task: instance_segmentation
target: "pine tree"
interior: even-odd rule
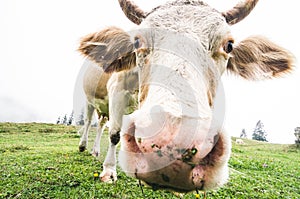
[[[246,130],[244,129],[242,129],[242,131],[240,135],[240,138],[247,138]]]
[[[60,116],[59,116],[56,122],[56,124],[60,124],[61,120]]]
[[[72,111],[70,115],[68,120],[67,125],[72,125],[72,124],[74,117],[74,111]]]
[[[79,115],[78,114],[78,119],[76,121],[76,125],[84,125],[84,108],[82,108],[82,109]]]
[[[65,114],[63,118],[62,123],[63,124],[67,125],[67,115]]]
[[[294,131],[296,132],[294,134],[296,138],[295,143],[297,147],[300,147],[300,127],[296,127]]]
[[[267,134],[263,128],[264,127],[262,122],[260,121],[262,120],[259,120],[256,125],[256,126],[252,135],[252,139],[255,140],[268,142],[266,138]]]

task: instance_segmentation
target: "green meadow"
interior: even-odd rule
[[[112,184],[101,183],[98,178],[94,178],[94,173],[102,170],[102,165],[108,145],[108,135],[105,131],[101,141],[101,156],[97,159],[90,155],[88,151],[81,153],[77,150],[80,137],[76,134],[79,127],[50,124],[34,123],[0,123],[0,198],[100,198],[180,198],[196,198],[195,192],[180,195],[172,192],[160,190],[155,190],[143,185],[143,194],[137,180],[127,176],[118,168],[118,181]],[[230,167],[230,178],[228,183],[220,189],[206,192],[206,198],[243,198],[251,199],[276,198],[295,199],[300,198],[300,149],[293,145],[287,145],[273,144],[244,139],[245,144],[239,145],[234,142],[235,138],[232,138],[233,147],[229,163]],[[95,129],[91,129],[92,138],[95,133]],[[204,198],[204,194],[200,192],[200,198]],[[93,144],[91,139],[90,146]]]

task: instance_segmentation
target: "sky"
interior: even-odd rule
[[[128,31],[135,27],[124,15],[120,9],[117,0],[82,0],[74,1],[66,0],[62,1],[56,0],[0,0],[0,7],[0,107],[0,122],[45,122],[54,123],[60,115],[70,114],[73,108],[73,100],[75,85],[85,59],[76,51],[80,38],[89,33],[97,31],[111,25],[120,27]],[[246,81],[228,74],[223,75],[222,81],[226,98],[226,112],[224,127],[231,135],[238,136],[244,128],[250,138],[258,119],[262,121],[270,142],[279,143],[293,143],[295,139],[294,134],[294,128],[300,125],[300,94],[299,90],[300,82],[300,74],[296,60],[294,73],[280,79],[257,82]],[[296,25],[300,15],[297,1],[289,0],[283,1],[261,0],[249,16],[241,22],[232,27],[232,32],[237,42],[250,35],[263,35],[292,52],[297,60],[300,56],[299,38],[300,32]],[[238,0],[219,1],[215,0],[207,0],[207,3],[221,11],[227,10],[236,4]],[[135,3],[146,11],[166,1],[164,0],[135,0]]]

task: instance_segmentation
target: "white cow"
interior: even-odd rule
[[[83,87],[86,97],[86,108],[84,126],[78,131],[82,133],[79,145],[79,151],[82,152],[87,149],[88,141],[88,135],[93,115],[95,111],[97,111],[98,119],[98,125],[97,132],[91,154],[97,158],[100,154],[100,142],[101,136],[106,127],[109,126],[110,139],[109,154],[104,163],[104,170],[100,175],[102,181],[107,182],[117,180],[115,164],[115,155],[116,151],[115,147],[119,140],[119,132],[121,129],[123,115],[131,111],[136,105],[136,91],[138,88],[138,75],[137,70],[134,69],[129,71],[121,72],[112,74],[104,73],[102,68],[97,65],[93,62],[86,60],[86,68],[83,80]],[[108,124],[107,120],[110,116],[112,118]]]
[[[241,139],[236,139],[236,144],[239,144],[243,145],[244,143],[245,142]]]
[[[139,72],[139,105],[137,110],[128,116],[123,118],[121,129],[121,149],[119,153],[119,162],[122,169],[127,173],[145,182],[154,188],[169,189],[183,192],[212,189],[222,186],[228,180],[228,168],[227,164],[230,156],[231,142],[229,137],[222,128],[222,123],[216,118],[214,113],[219,112],[215,108],[216,97],[221,75],[226,70],[250,80],[266,79],[280,76],[290,71],[292,67],[292,57],[288,51],[263,37],[257,36],[252,36],[238,43],[234,43],[234,38],[230,31],[230,26],[236,24],[248,15],[259,0],[245,0],[226,12],[220,12],[199,0],[173,0],[146,13],[128,0],[118,0],[127,18],[140,26],[133,31],[129,33],[114,27],[109,27],[82,40],[80,51],[86,56],[100,65],[106,73],[115,74],[137,68]],[[116,163],[115,152],[115,146],[119,140],[116,133],[111,133],[111,146],[104,164],[103,179],[116,175],[115,167]],[[109,93],[110,103],[110,108],[120,104],[121,97],[115,101],[116,97]],[[110,117],[111,121],[121,116],[117,114]]]

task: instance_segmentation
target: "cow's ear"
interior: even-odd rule
[[[231,56],[228,61],[227,69],[233,73],[241,76],[246,79],[253,80],[258,80],[269,79],[275,77],[279,77],[283,75],[292,71],[294,58],[292,54],[285,49],[275,44],[266,38],[259,36],[252,36],[244,40],[234,47],[230,55]]]
[[[99,32],[93,33],[86,36],[81,39],[79,48],[78,49],[82,54],[90,59],[95,62],[102,67],[103,67],[104,71],[108,73],[116,71],[120,71],[132,68],[136,65],[136,58],[134,50],[133,43],[131,42],[130,35],[121,29],[114,27],[109,27]]]

